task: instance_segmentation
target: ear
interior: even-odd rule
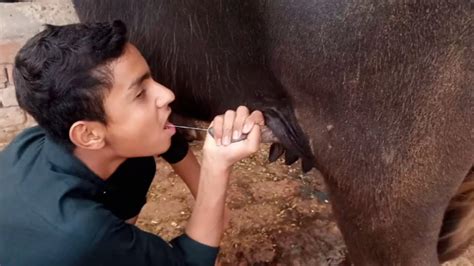
[[[69,136],[70,139],[75,146],[78,147],[91,150],[97,150],[103,148],[105,145],[105,127],[102,123],[94,121],[77,121],[70,127]]]

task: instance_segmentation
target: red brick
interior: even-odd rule
[[[17,41],[6,41],[0,42],[0,64],[4,64],[8,63],[12,64],[14,62],[14,58],[19,49],[21,48],[24,42],[19,40],[15,40]]]
[[[13,64],[6,64],[6,69],[8,82],[7,86],[12,86],[14,85],[13,82],[12,69],[13,71]]]
[[[21,126],[22,125],[26,122],[26,116],[24,112],[18,107],[9,107],[5,108],[0,108],[0,125],[3,127]]]
[[[8,83],[7,70],[5,65],[0,65],[0,89],[6,88],[8,85]]]
[[[9,86],[13,86],[13,78],[12,74],[13,64],[7,63],[9,64],[0,64],[0,89],[3,89],[8,87]]]

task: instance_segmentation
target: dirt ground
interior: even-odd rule
[[[299,163],[289,167],[280,160],[271,164],[267,162],[269,146],[264,145],[258,154],[237,164],[234,169],[228,196],[228,206],[231,211],[231,220],[222,242],[219,258],[222,265],[337,265],[343,260],[346,251],[341,235],[332,216],[330,205],[326,197],[323,179],[317,171],[313,170],[303,175]],[[193,199],[181,179],[173,173],[170,166],[158,158],[157,173],[148,196],[148,201],[141,213],[137,225],[144,230],[155,233],[168,240],[182,233],[186,222],[190,215]],[[442,266],[472,266],[474,262],[474,248],[471,248],[464,256]],[[200,159],[201,142],[194,142],[191,147]]]

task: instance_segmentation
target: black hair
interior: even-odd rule
[[[52,138],[71,150],[75,147],[69,138],[69,129],[76,122],[81,120],[98,121],[106,124],[106,116],[103,104],[105,93],[112,87],[113,79],[109,64],[122,55],[127,41],[127,30],[125,24],[120,21],[103,23],[75,24],[60,26],[46,25],[45,29],[30,39],[20,50],[16,56],[13,74],[17,100],[21,108],[28,112],[48,134]]]

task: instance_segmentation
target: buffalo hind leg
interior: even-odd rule
[[[368,177],[358,174],[356,169],[353,178],[326,178],[331,193],[331,197],[334,213],[348,249],[350,261],[355,265],[438,265],[438,240],[445,212],[450,201],[451,195],[455,194],[463,178],[442,179],[434,177],[435,174],[422,177],[415,176],[410,178],[382,176],[378,180],[373,176]],[[450,238],[449,243],[453,243],[454,238]],[[458,232],[466,232],[462,230]]]

